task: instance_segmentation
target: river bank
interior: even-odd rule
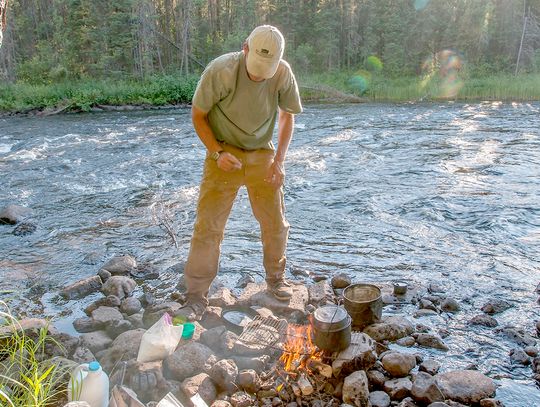
[[[478,101],[496,100],[501,101],[533,101],[540,100],[540,75],[501,75],[468,79],[455,76],[450,77],[437,75],[408,78],[385,78],[366,71],[351,72],[339,72],[314,75],[299,76],[298,81],[302,98],[305,103],[314,102],[338,103],[387,102],[404,103],[402,102]],[[96,80],[78,81],[44,84],[32,84],[20,83],[0,85],[0,116],[25,115],[49,116],[54,114],[76,112],[93,112],[117,110],[122,111],[167,108],[190,103],[199,76],[161,75],[143,81],[129,80]]]

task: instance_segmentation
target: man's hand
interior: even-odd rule
[[[242,167],[242,162],[232,154],[224,151],[220,154],[218,159],[216,163],[218,167],[222,170],[227,172],[231,172],[236,170],[240,170]]]
[[[275,189],[279,188],[283,185],[285,178],[285,171],[283,163],[279,161],[274,160],[269,168],[266,176],[265,181],[270,183]]]

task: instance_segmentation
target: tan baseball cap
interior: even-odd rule
[[[283,36],[279,30],[275,27],[270,25],[263,25],[255,28],[246,40],[249,48],[246,61],[246,66],[249,74],[266,79],[272,78],[276,72],[283,54],[285,41]]]

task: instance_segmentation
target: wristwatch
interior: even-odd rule
[[[218,160],[220,156],[223,151],[224,150],[218,150],[220,151],[216,151],[210,154],[210,158],[215,161],[217,161]]]

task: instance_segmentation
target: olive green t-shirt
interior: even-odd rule
[[[261,149],[274,149],[272,139],[278,111],[278,107],[286,112],[296,114],[302,112],[302,107],[297,84],[293,73],[288,63],[282,60],[274,77],[258,82],[253,81],[248,77],[245,65],[243,52],[235,52],[220,56],[211,62],[204,71],[197,86],[192,103],[196,107],[204,112],[208,113],[208,120],[217,140],[248,150]]]

